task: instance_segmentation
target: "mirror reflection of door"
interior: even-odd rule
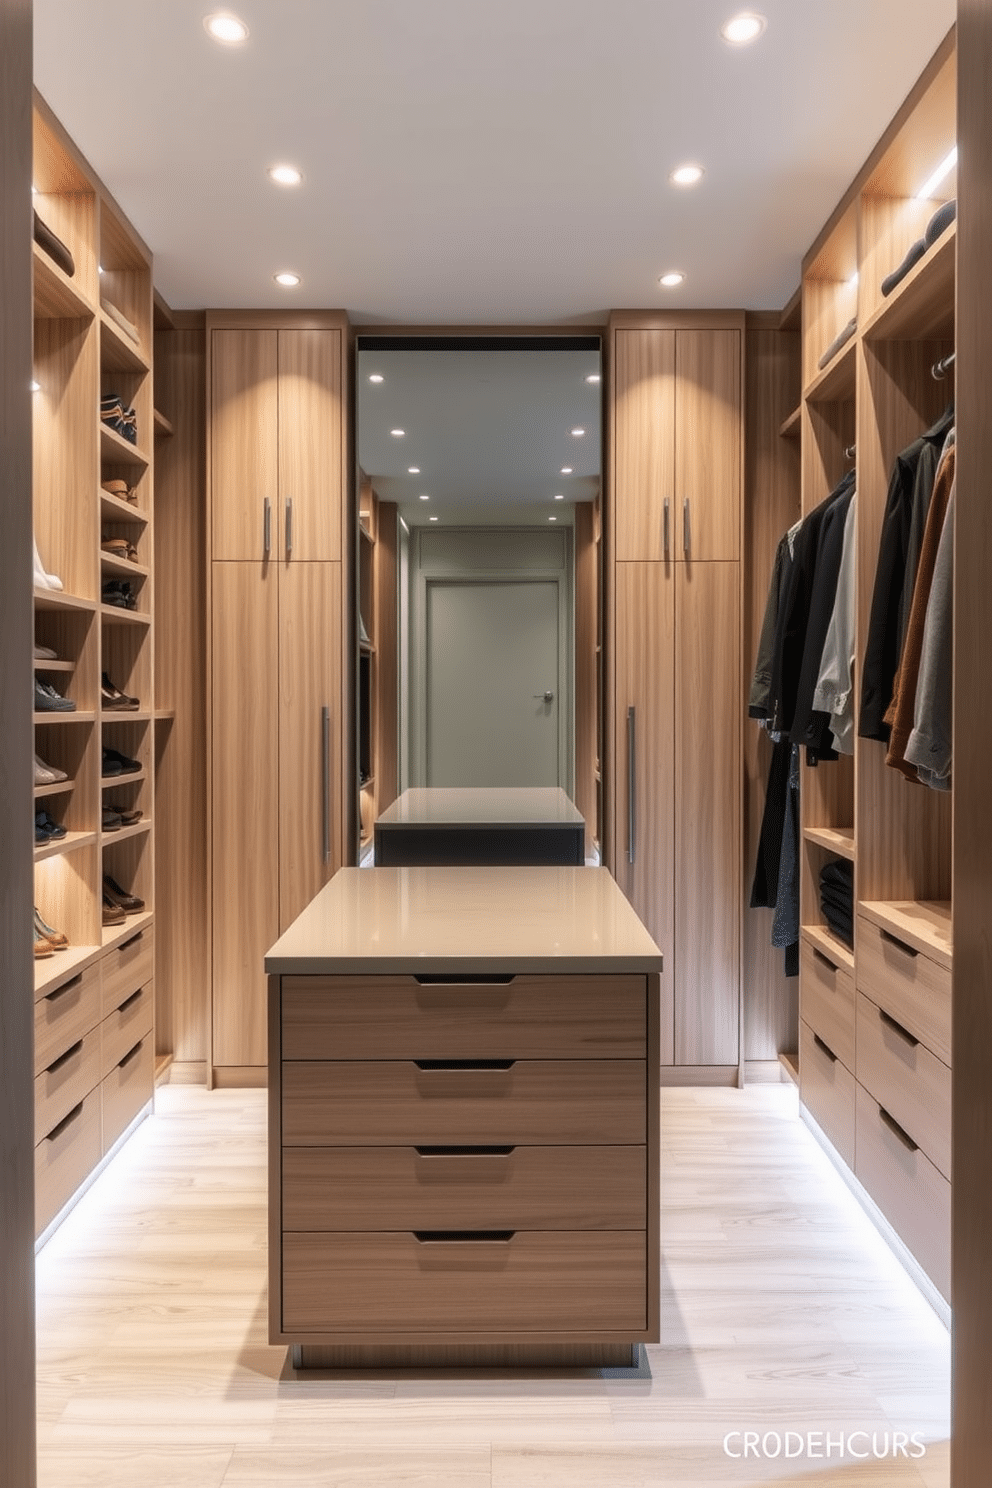
[[[599,836],[601,706],[600,465],[601,453],[600,337],[587,335],[515,337],[360,337],[357,358],[359,488],[357,665],[362,861],[378,816],[404,788],[415,785],[562,786],[570,795],[587,822],[587,854],[595,855]]]

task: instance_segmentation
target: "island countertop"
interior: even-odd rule
[[[661,972],[662,955],[606,868],[544,866],[492,867],[419,866],[398,868],[341,869],[266,954],[265,969],[269,975],[308,975],[389,973],[431,975],[639,973]]]
[[[563,789],[555,787],[539,788],[411,787],[402,793],[378,818],[377,824],[397,829],[436,825],[448,827],[489,825],[510,826],[584,826],[584,819]]]

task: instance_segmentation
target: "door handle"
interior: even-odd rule
[[[270,499],[266,497],[263,504],[263,552],[265,559],[269,558],[271,551],[271,503]]]
[[[663,550],[666,557],[670,554],[670,499],[666,497],[663,504]]]
[[[290,496],[286,501],[285,518],[285,550],[287,558],[291,555],[293,547],[293,502]]]
[[[330,837],[330,710],[328,706],[324,706],[321,711],[321,774],[322,796],[322,857],[325,864],[329,862],[331,854]]]
[[[554,692],[549,689],[540,694],[532,695],[536,699],[543,699],[544,702],[550,704],[554,699]]]
[[[636,858],[635,835],[636,811],[636,709],[632,704],[628,707],[627,722],[628,770],[628,863],[634,865]]]
[[[687,558],[690,554],[691,542],[690,502],[687,496],[683,503],[683,546],[684,554]]]

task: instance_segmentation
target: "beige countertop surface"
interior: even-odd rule
[[[548,787],[464,788],[416,787],[407,790],[380,815],[376,824],[394,828],[432,826],[457,827],[462,825],[537,826],[584,826],[584,819],[563,789]]]
[[[421,866],[398,868],[342,868],[271,948],[263,963],[268,974],[451,974],[653,972],[663,969],[661,953],[606,868],[544,866],[496,867]]]

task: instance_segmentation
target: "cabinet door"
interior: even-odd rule
[[[279,481],[278,552],[283,559],[341,561],[342,443],[341,333],[338,329],[312,328],[278,331]]]
[[[664,969],[661,979],[661,1062],[669,1065],[673,1060],[673,1015],[675,963],[673,925],[674,873],[674,735],[673,712],[674,678],[674,569],[662,563],[619,563],[616,567],[616,607],[615,868],[616,880],[663,953]],[[633,801],[630,795],[633,762]]]
[[[714,329],[677,332],[675,354],[676,408],[675,417],[675,500],[672,521],[676,560],[738,560],[740,543],[741,470],[741,340],[739,331]]]
[[[676,565],[675,715],[678,721],[675,751],[675,940],[676,946],[675,1055],[678,1065],[737,1064],[739,1049],[739,944],[741,905],[740,626],[739,565],[730,563],[695,563]]]
[[[211,555],[214,560],[263,560],[267,536],[274,557],[278,519],[278,473],[277,332],[248,329],[214,329],[211,334],[210,439]]]
[[[340,866],[342,837],[341,620],[341,564],[292,562],[281,570],[279,580],[279,752],[278,854],[280,931],[286,929]],[[329,710],[325,729],[323,709]]]
[[[614,341],[614,499],[617,560],[658,560],[675,555],[676,527],[674,504],[675,333],[671,331],[618,329]],[[669,502],[668,520],[669,549],[666,554],[665,501]]]
[[[213,563],[212,568],[211,643],[212,665],[212,766],[213,1063],[217,1066],[257,1066],[266,1064],[266,985],[262,957],[279,934],[278,692],[277,568],[263,563]]]

